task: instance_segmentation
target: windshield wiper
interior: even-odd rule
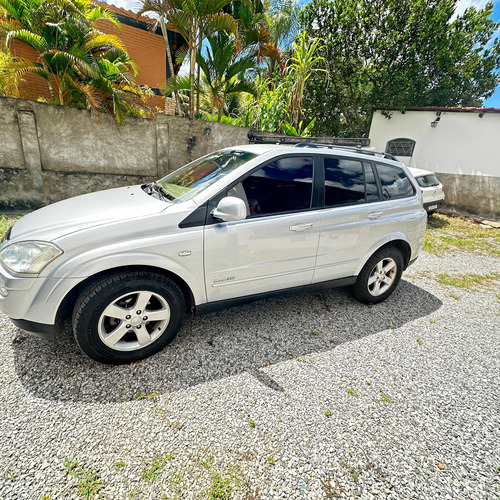
[[[171,201],[175,199],[172,195],[168,194],[164,189],[164,188],[159,185],[158,185],[156,181],[154,181],[146,185],[149,189],[149,190],[148,194],[152,194],[155,193],[159,195],[160,199],[163,199]]]

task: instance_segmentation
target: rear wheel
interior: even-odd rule
[[[396,288],[400,280],[403,269],[404,261],[401,251],[394,247],[388,246],[377,251],[367,262],[359,274],[354,287],[354,296],[360,301],[366,303],[377,303],[381,302],[390,296]]]
[[[150,272],[127,272],[103,278],[91,284],[81,292],[74,309],[73,320],[74,335],[77,343],[88,356],[103,363],[120,364],[138,360],[149,356],[162,349],[173,340],[183,321],[185,306],[182,292],[176,284],[163,275]]]

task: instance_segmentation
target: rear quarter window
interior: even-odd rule
[[[385,200],[403,198],[412,196],[416,191],[403,170],[397,167],[383,164],[377,164],[376,167],[381,185],[382,197]]]

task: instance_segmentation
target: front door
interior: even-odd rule
[[[314,271],[319,237],[319,211],[313,208],[313,156],[286,156],[274,160],[254,170],[230,190],[228,194],[241,197],[247,205],[248,217],[243,221],[214,223],[205,226],[205,278],[207,297],[210,302],[267,292],[311,283]]]

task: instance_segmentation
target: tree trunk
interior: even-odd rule
[[[171,78],[175,76],[171,51],[168,36],[165,20],[162,16],[160,19],[160,23],[164,39],[166,46],[167,59],[169,67]],[[174,90],[174,96],[176,101],[176,105],[179,116],[183,113],[181,111],[180,102],[177,90]],[[165,112],[167,106],[166,95],[165,97]]]
[[[191,53],[190,62],[190,86],[189,111],[189,117],[194,120],[194,95],[195,77],[196,55],[196,42],[197,38],[196,33],[191,41],[190,49]]]
[[[198,65],[197,72],[197,84],[196,103],[196,114],[200,113],[199,112],[200,106],[200,68]]]

